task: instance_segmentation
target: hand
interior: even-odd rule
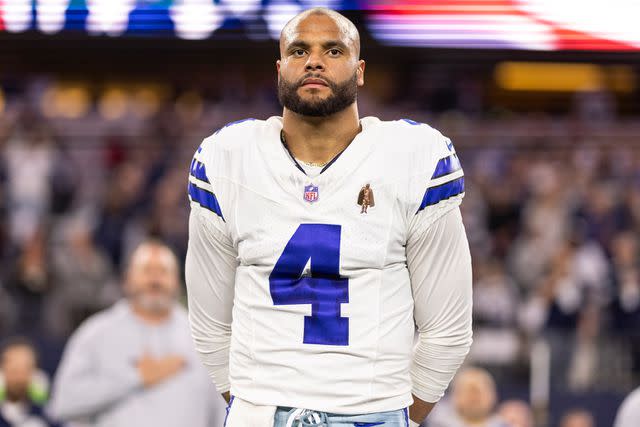
[[[145,354],[137,363],[137,369],[145,387],[148,388],[153,386],[173,376],[179,372],[184,368],[185,362],[183,357],[174,355],[161,358],[155,358],[147,354]]]

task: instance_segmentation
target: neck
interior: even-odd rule
[[[299,115],[285,108],[283,114],[283,131],[286,141],[287,147],[296,158],[305,162],[322,163],[328,162],[347,147],[361,130],[358,113],[357,104],[354,103],[346,109],[327,117],[312,117]]]
[[[134,315],[140,319],[144,323],[152,325],[157,325],[165,322],[170,316],[172,310],[169,310],[154,312],[147,310],[142,307],[131,302],[130,306]]]

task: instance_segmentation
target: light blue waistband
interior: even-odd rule
[[[404,408],[399,410],[375,413],[356,415],[344,415],[306,409],[285,407],[278,407],[276,413],[274,427],[330,427],[334,425],[338,425],[342,426],[349,425],[367,427],[371,426],[390,427],[408,427],[408,409]]]

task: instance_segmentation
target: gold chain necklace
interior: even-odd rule
[[[328,163],[329,162],[320,163],[312,162],[308,162],[303,160],[297,159],[297,160],[301,162],[305,165],[311,167],[323,167],[327,165]]]

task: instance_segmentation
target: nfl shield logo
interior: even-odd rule
[[[319,194],[318,190],[318,186],[315,186],[312,184],[309,185],[304,187],[304,200],[310,203],[312,203],[318,200]]]

